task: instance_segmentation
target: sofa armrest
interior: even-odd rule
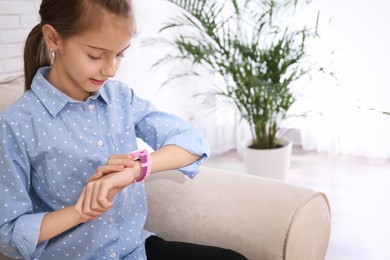
[[[24,93],[24,79],[23,75],[17,75],[15,76],[11,76],[0,80],[0,112],[10,105],[18,98]]]
[[[329,204],[325,194],[302,187],[283,182],[250,175],[231,172],[209,168],[201,167],[200,173],[193,181],[177,171],[168,171],[150,175],[146,183],[146,187],[149,211],[146,229],[168,240],[182,241],[224,247],[238,251],[249,259],[276,260],[280,259],[299,260],[315,260],[324,259],[329,242],[331,221]]]

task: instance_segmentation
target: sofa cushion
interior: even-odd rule
[[[0,111],[4,110],[7,107],[11,104],[24,93],[24,76],[20,75],[16,75],[18,76],[12,76],[8,77],[3,80],[0,81]]]

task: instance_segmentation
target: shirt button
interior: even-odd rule
[[[110,224],[111,223],[115,222],[114,221],[114,220],[111,216],[109,219]]]
[[[110,257],[112,258],[116,258],[117,254],[115,252],[111,252]]]
[[[104,144],[105,143],[101,140],[100,139],[97,143],[99,147],[102,147]]]
[[[95,109],[94,108],[94,106],[92,105],[88,105],[88,109],[91,110]]]

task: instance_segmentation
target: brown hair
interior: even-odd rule
[[[50,52],[47,47],[42,34],[42,25],[48,24],[54,27],[62,39],[75,35],[89,28],[98,26],[101,19],[101,11],[105,10],[111,13],[130,19],[132,34],[135,33],[135,20],[131,0],[42,0],[39,12],[41,18],[41,22],[33,28],[26,40],[24,51],[24,64],[25,86],[26,91],[29,89],[36,72],[41,67],[50,65],[51,61]]]

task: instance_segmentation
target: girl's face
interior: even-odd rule
[[[101,26],[97,29],[83,32],[82,33],[63,40],[60,39],[51,70],[48,77],[49,82],[66,94],[76,100],[84,101],[89,97],[91,93],[99,90],[104,84],[107,79],[114,77],[123,57],[125,51],[130,45],[131,36],[129,20],[126,18],[111,14],[107,12],[103,12],[104,14],[102,18]]]

